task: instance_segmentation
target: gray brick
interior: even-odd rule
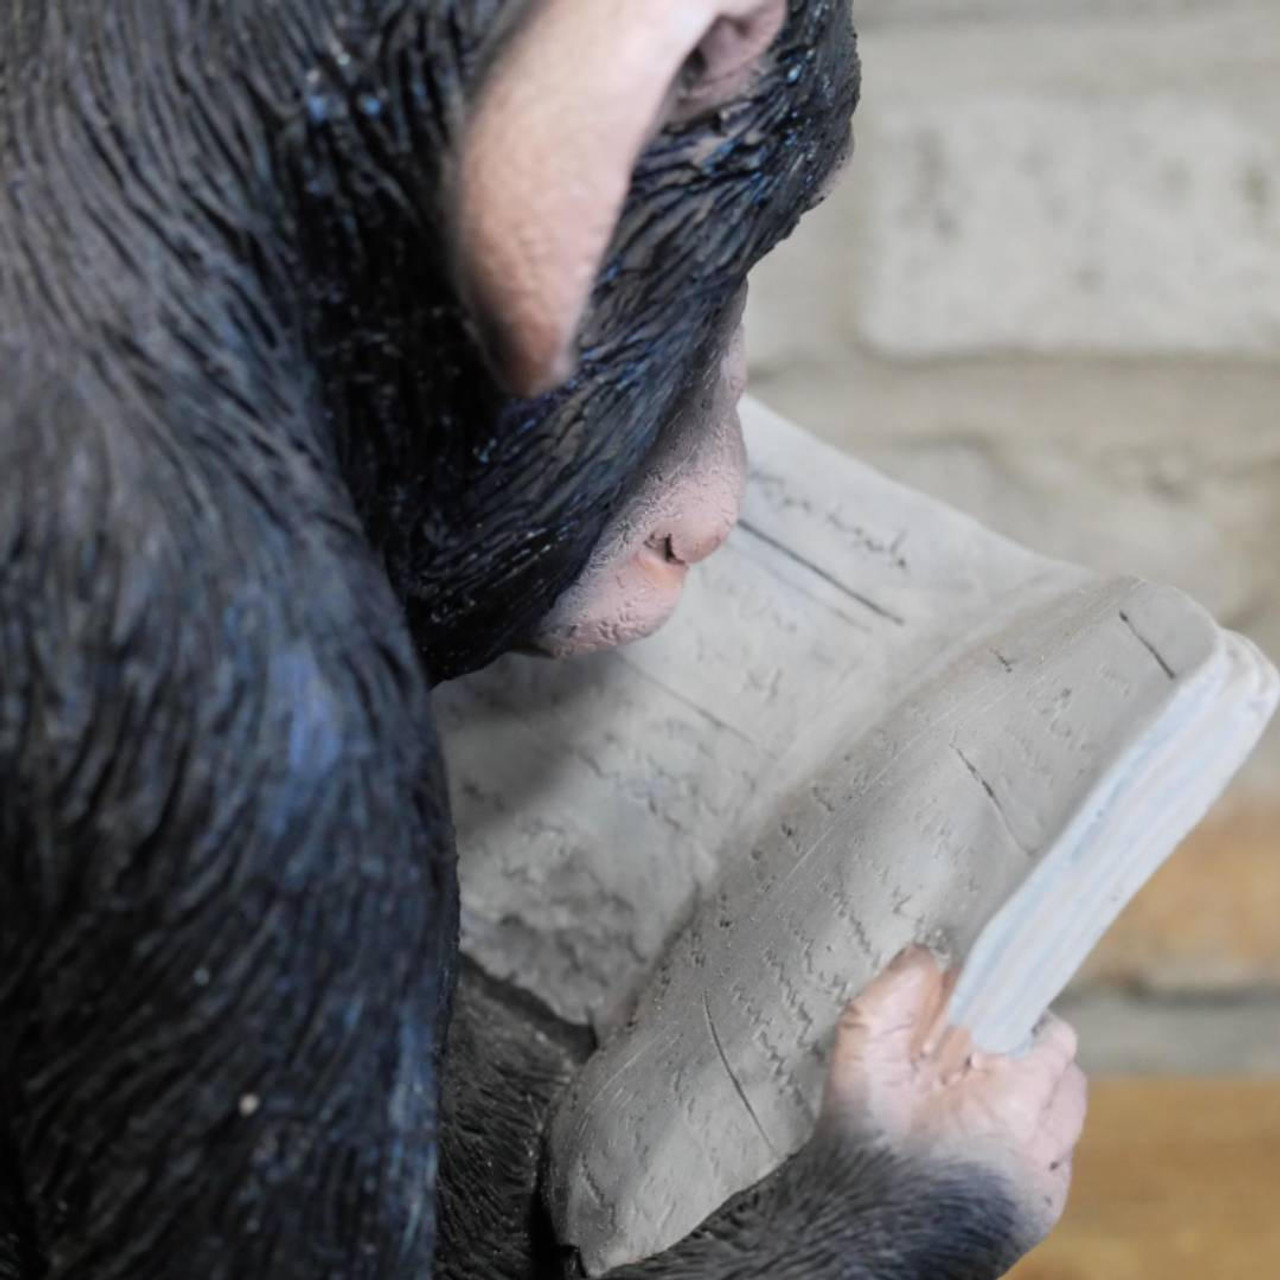
[[[908,356],[1001,350],[1280,354],[1280,95],[1268,112],[1252,117],[1233,104],[1167,95],[1121,101],[994,92],[958,100],[946,96],[884,106],[862,138],[871,187],[865,219],[866,267],[856,290],[858,322],[869,343],[895,355]]]

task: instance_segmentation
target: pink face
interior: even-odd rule
[[[744,289],[726,320],[727,339],[721,357],[708,368],[698,393],[688,398],[680,419],[667,430],[637,492],[607,529],[582,575],[557,603],[534,637],[532,648],[549,656],[560,657],[614,647],[652,634],[671,616],[679,601],[690,567],[709,556],[723,543],[736,523],[746,482],[746,454],[737,409],[746,385],[745,335],[741,324],[746,294]]]

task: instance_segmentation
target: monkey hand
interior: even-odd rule
[[[966,1033],[945,1026],[944,1015],[957,974],[944,974],[930,952],[918,947],[904,953],[848,1007],[840,1022],[824,1103],[823,1127],[853,1141],[882,1145],[932,1166],[973,1166],[1001,1180],[1021,1215],[1019,1243],[1024,1251],[1036,1246],[1059,1221],[1067,1200],[1074,1150],[1082,1130],[1086,1108],[1086,1079],[1076,1062],[1076,1035],[1065,1022],[1051,1016],[1041,1025],[1028,1052],[1018,1057],[989,1055],[977,1050]]]

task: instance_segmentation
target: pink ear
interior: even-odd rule
[[[638,155],[669,112],[682,110],[672,91],[684,67],[705,73],[705,84],[690,88],[687,105],[703,110],[716,96],[741,89],[742,76],[775,39],[786,15],[786,0],[535,0],[534,10],[497,61],[465,137],[459,169],[457,240],[462,288],[479,319],[501,375],[515,394],[534,395],[552,389],[573,373],[577,330],[626,197]]]

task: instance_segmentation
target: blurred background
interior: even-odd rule
[[[755,276],[749,322],[755,395],[896,478],[942,498],[1039,551],[1180,585],[1280,661],[1280,0],[855,0],[866,69],[856,157],[839,190]],[[1211,1280],[1280,1273],[1280,728],[1275,730],[1233,793],[1127,914],[1066,1003],[1095,1080],[1093,1112],[1065,1229],[1018,1272],[1018,1280]]]

